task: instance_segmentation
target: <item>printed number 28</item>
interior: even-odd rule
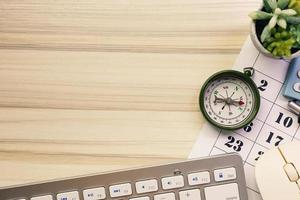
[[[237,152],[241,151],[243,144],[244,143],[240,140],[236,140],[233,136],[228,136],[228,140],[225,144],[225,146],[227,146],[229,148],[233,148],[233,150],[235,150]]]

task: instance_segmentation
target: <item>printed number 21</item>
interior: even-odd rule
[[[228,142],[225,143],[225,147],[226,146],[229,148],[233,148],[233,150],[235,150],[237,152],[241,151],[242,145],[243,147],[243,142],[241,140],[237,140],[232,136],[228,136]]]

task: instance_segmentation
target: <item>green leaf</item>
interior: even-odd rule
[[[294,44],[296,48],[300,48],[300,24],[298,25],[291,25],[290,28],[290,33],[291,33],[293,37],[296,42],[295,44]]]
[[[278,0],[278,2],[277,3],[279,8],[283,10],[284,9],[287,7],[290,1],[291,0]]]
[[[290,16],[286,16],[285,18],[288,23],[291,24],[300,24],[300,17]]]
[[[265,26],[265,28],[264,28],[262,33],[260,37],[262,43],[263,42],[268,38],[271,37],[271,32],[269,28],[269,26]]]
[[[284,9],[286,10],[282,10],[281,13],[281,14],[289,16],[297,15],[297,12],[293,9]]]
[[[273,11],[271,6],[270,5],[268,0],[263,0],[263,4],[266,11],[268,12],[272,12]]]
[[[278,15],[274,15],[271,19],[268,24],[270,30],[274,28],[276,25],[278,17]]]
[[[271,8],[273,12],[278,6],[277,5],[277,0],[267,0],[269,4],[269,5]]]
[[[251,12],[249,15],[249,17],[253,19],[254,20],[261,20],[273,18],[271,17],[274,15],[266,12],[260,11],[253,11],[255,12]]]
[[[287,25],[287,23],[285,19],[281,18],[280,17],[277,21],[277,23],[281,28],[286,29]]]

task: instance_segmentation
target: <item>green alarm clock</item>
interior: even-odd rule
[[[244,68],[244,73],[237,71],[233,70],[229,70],[221,71],[212,75],[204,84],[201,89],[199,97],[199,101],[200,109],[206,119],[213,125],[219,128],[227,130],[236,130],[244,127],[250,123],[256,116],[258,112],[260,105],[260,95],[256,85],[251,78],[254,73],[254,68]]]

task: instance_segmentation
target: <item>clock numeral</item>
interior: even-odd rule
[[[263,92],[264,90],[265,92],[267,85],[268,87],[268,82],[265,80],[261,80],[260,84],[261,82],[261,84],[258,88],[259,90]]]
[[[234,149],[237,153],[238,152],[242,150],[242,146],[245,144],[240,140],[236,140],[233,136],[228,136],[228,142],[225,143],[225,147],[226,146],[229,148],[233,148],[233,151]]]

